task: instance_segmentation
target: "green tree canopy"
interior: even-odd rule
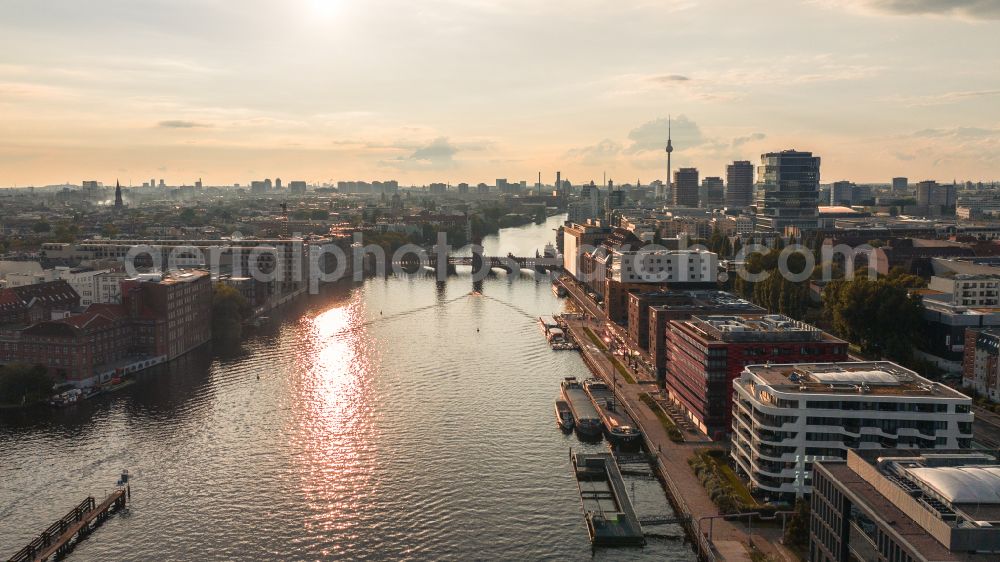
[[[871,281],[866,277],[857,277],[852,280],[839,279],[831,282],[825,287],[823,295],[824,313],[831,322],[835,333],[853,343],[859,345],[864,353],[887,357],[893,360],[905,362],[911,360],[913,347],[921,342],[924,331],[923,305],[918,297],[911,297],[907,287],[896,285],[900,281],[886,278]]]
[[[52,394],[54,381],[43,366],[33,366],[16,364],[0,367],[0,404],[31,404],[43,400]]]
[[[212,322],[213,338],[224,341],[238,341],[242,334],[242,324],[252,316],[252,307],[245,297],[235,288],[220,283],[214,286],[212,308]]]

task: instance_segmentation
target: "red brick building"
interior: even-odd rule
[[[731,432],[733,382],[748,365],[758,364],[819,363],[848,361],[848,344],[812,326],[781,315],[732,315],[728,316],[695,316],[688,320],[670,321],[666,337],[668,358],[666,388],[671,399],[685,410],[692,422],[713,439],[721,439]]]
[[[92,304],[84,313],[57,320],[42,321],[22,330],[10,356],[5,358],[11,362],[45,366],[58,381],[81,381],[92,377],[98,367],[118,361],[138,352],[127,312],[123,306],[110,304]]]
[[[212,283],[208,271],[190,270],[168,276],[146,275],[122,283],[123,303],[133,321],[141,345],[151,347],[153,354],[170,360],[208,342],[211,338]]]
[[[28,325],[41,321],[51,319],[53,312],[70,312],[80,306],[80,297],[72,287],[64,280],[46,282],[8,288],[0,290],[0,324],[19,324]]]
[[[54,320],[48,315],[41,319],[25,313],[62,305],[80,298],[65,284],[40,291],[36,288],[26,306],[16,306],[17,301],[10,301],[9,311],[18,311],[19,317],[37,320],[29,326],[0,332],[0,363],[22,363],[45,366],[58,380],[87,385],[98,382],[97,376],[106,377],[124,363],[132,362],[130,368],[143,367],[151,361],[171,360],[211,340],[212,285],[208,271],[193,270],[171,275],[146,275],[122,283],[124,305],[93,304],[82,313]]]
[[[666,291],[636,295],[636,300],[630,300],[629,307],[635,307],[635,315],[630,310],[629,323],[629,335],[635,334],[635,342],[640,345],[644,337],[648,344],[647,353],[661,385],[665,382],[667,363],[667,326],[670,321],[688,319],[695,315],[741,314],[765,314],[767,310],[727,292],[713,291]],[[644,336],[640,326],[644,323],[646,327]]]

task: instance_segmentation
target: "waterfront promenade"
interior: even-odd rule
[[[696,432],[684,431],[685,442],[678,443],[671,440],[656,414],[639,398],[642,393],[657,394],[656,382],[647,374],[630,369],[623,361],[614,361],[607,348],[596,346],[585,329],[599,335],[605,330],[606,316],[581,289],[570,281],[565,285],[574,302],[588,314],[581,318],[572,318],[567,321],[570,332],[579,344],[586,363],[596,375],[615,386],[615,391],[645,435],[652,454],[656,456],[670,492],[691,517],[694,528],[705,536],[712,526],[711,546],[715,559],[730,561],[750,561],[749,537],[744,523],[729,521],[719,518],[712,521],[703,518],[718,516],[720,512],[688,464],[688,459],[693,457],[697,448],[709,446],[713,443],[705,436]],[[781,528],[764,527],[753,529],[753,544],[768,558],[775,561],[794,561],[798,558],[791,551],[777,543],[781,536]],[[625,369],[636,383],[630,383],[618,375],[618,365]]]

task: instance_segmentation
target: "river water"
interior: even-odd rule
[[[482,295],[473,295],[470,274],[461,271],[443,284],[422,276],[380,278],[336,286],[289,309],[234,350],[202,349],[140,376],[135,385],[66,410],[0,411],[0,556],[9,556],[89,494],[99,497],[110,490],[123,467],[133,474],[131,504],[75,549],[70,560],[160,560],[501,559],[694,560],[679,526],[666,526],[643,548],[591,550],[568,454],[570,449],[603,451],[605,444],[584,444],[556,429],[552,405],[562,376],[589,376],[577,352],[550,351],[534,318],[562,310],[547,281],[523,273],[512,280],[502,273],[483,282]],[[505,230],[483,241],[489,255],[531,255],[551,240],[562,216],[543,224]],[[630,476],[628,484],[641,517],[672,513],[658,481]]]

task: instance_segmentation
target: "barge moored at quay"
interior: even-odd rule
[[[561,383],[561,396],[567,403],[573,416],[576,429],[579,435],[586,437],[600,437],[603,426],[599,415],[591,400],[575,377],[566,377]]]
[[[599,416],[608,436],[615,444],[623,446],[638,446],[641,442],[641,432],[633,421],[619,406],[612,390],[602,381],[596,378],[589,378],[583,384],[585,392],[590,398]]]

